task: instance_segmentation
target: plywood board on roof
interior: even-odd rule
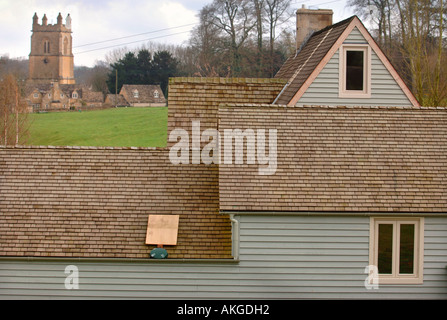
[[[179,215],[149,215],[148,222],[146,237],[146,244],[167,245],[176,245],[177,243],[178,228],[179,222]]]

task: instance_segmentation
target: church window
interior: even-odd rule
[[[63,45],[64,49],[64,55],[68,55],[68,40],[65,36]]]
[[[45,40],[44,43],[44,53],[50,53],[50,44],[49,40]]]

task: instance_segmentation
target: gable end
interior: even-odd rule
[[[343,31],[335,34],[339,35],[335,41],[331,41],[332,46],[324,52],[319,52],[320,48],[315,48],[316,52],[312,56],[319,57],[319,61],[313,61],[314,67],[308,74],[302,73],[301,78],[290,76],[291,69],[295,68],[294,72],[300,72],[297,67],[297,61],[294,65],[293,60],[287,62],[288,73],[283,71],[278,72],[280,77],[288,76],[288,83],[279,96],[275,99],[274,104],[280,104],[295,105],[303,96],[332,58],[341,51],[343,47],[349,44],[356,45],[362,44],[365,49],[365,55],[364,59],[371,59],[371,54],[375,55],[389,73],[411,106],[421,106],[385,55],[359,19],[355,15],[353,18],[345,20],[345,24],[340,23],[333,26],[342,26]],[[368,102],[360,99],[367,99],[371,97],[371,78],[365,78],[364,89],[360,95],[347,95],[340,90],[339,97],[351,99],[352,103],[361,105]],[[312,38],[328,32],[330,26],[314,34],[303,49],[306,50],[306,47],[311,45]],[[368,68],[372,67],[369,60],[369,64],[365,64],[364,72],[369,72],[368,77],[371,77],[371,72]],[[342,85],[344,80],[339,73],[337,77],[337,85]],[[321,101],[312,101],[311,104],[321,104]],[[337,72],[341,72],[339,66]]]

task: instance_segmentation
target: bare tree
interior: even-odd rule
[[[221,74],[220,67],[225,59],[224,54],[224,46],[221,31],[213,22],[215,11],[214,5],[206,5],[200,10],[199,15],[200,22],[198,26],[195,27],[190,38],[189,43],[195,53],[195,56],[193,64],[196,70],[193,72],[202,76],[214,76],[217,74]]]
[[[192,50],[186,50],[189,74],[204,76],[261,77],[272,76],[289,55],[289,49],[288,45],[290,33],[279,31],[285,27],[283,23],[289,20],[290,15],[289,11],[291,0],[213,0],[212,2],[201,9],[199,15],[200,22],[191,34],[189,46]],[[271,4],[267,11],[267,1]],[[269,40],[269,46],[266,46],[267,40]],[[290,27],[292,32],[296,28]]]
[[[27,118],[27,105],[25,101],[22,97],[20,91],[16,78],[12,75],[7,75],[4,79],[0,81],[0,134],[1,144],[8,145],[12,145],[25,144],[29,128]]]
[[[91,86],[94,91],[101,92],[105,94],[107,94],[109,91],[107,84],[108,75],[110,72],[110,68],[108,64],[106,62],[102,61],[97,61],[92,69],[86,82],[89,86]]]
[[[231,76],[239,76],[241,73],[241,49],[245,42],[248,38],[252,29],[256,26],[256,20],[253,16],[253,11],[248,0],[213,0],[212,7],[214,10],[214,14],[211,22],[220,30],[228,36],[232,70],[231,71]]]
[[[348,0],[348,5],[354,7],[355,13],[363,19],[368,19],[375,25],[377,29],[376,35],[376,40],[382,48],[382,50],[386,51],[390,48],[387,47],[391,44],[390,40],[392,36],[392,32],[393,28],[391,25],[391,20],[392,14],[396,12],[394,0]]]
[[[419,101],[425,105],[435,105],[446,104],[445,97],[445,90],[447,85],[442,76],[442,66],[441,61],[445,61],[444,34],[444,21],[443,17],[445,13],[443,0],[395,0],[399,11],[399,15],[402,19],[401,24],[402,30],[401,37],[403,54],[407,59],[407,67],[411,75],[413,89]]]
[[[254,15],[256,19],[256,27],[257,35],[256,33],[257,51],[256,62],[258,69],[257,73],[259,74],[263,68],[263,39],[264,33],[263,35],[264,25],[264,12],[265,0],[252,0],[254,7]]]
[[[15,75],[13,76],[20,81],[23,81],[27,79],[28,75],[28,59],[22,58],[9,58],[7,54],[0,57],[0,78],[2,78],[9,74]]]
[[[446,50],[445,45],[445,10],[443,0],[349,0],[348,5],[353,6],[358,14],[364,18],[370,17],[377,29],[376,39],[383,49],[402,73],[404,78],[415,94],[417,99],[424,105],[430,105],[434,106],[447,105],[447,78],[445,74]]]
[[[290,11],[291,0],[265,0],[265,14],[268,25],[269,35],[269,58],[270,72],[270,76],[273,76],[274,58],[274,47],[275,41],[277,37],[276,32],[278,25],[285,22],[289,20],[292,15]]]
[[[117,62],[121,59],[124,58],[125,54],[129,52],[130,50],[126,47],[125,46],[113,50],[109,52],[105,55],[105,60],[107,64],[111,65]]]

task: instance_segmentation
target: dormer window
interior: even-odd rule
[[[156,89],[154,92],[154,98],[159,98],[159,93]]]
[[[340,66],[339,70],[340,74],[339,89],[339,97],[344,98],[369,98],[371,95],[371,51],[369,46],[351,44],[353,45],[345,45],[340,48]]]
[[[138,90],[134,89],[136,90],[133,90],[133,97],[135,98],[139,98],[139,94]]]

